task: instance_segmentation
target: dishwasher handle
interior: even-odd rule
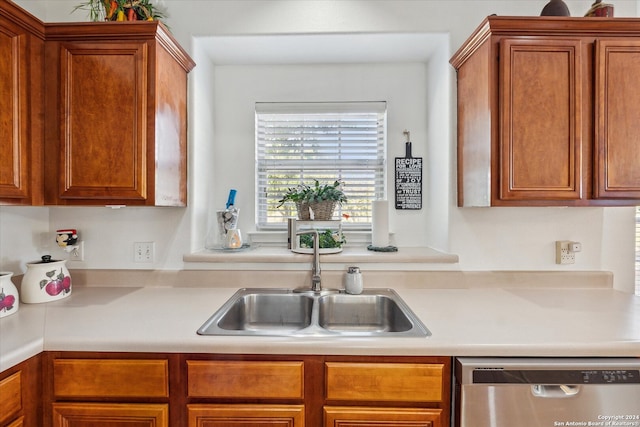
[[[578,385],[553,385],[535,384],[531,386],[531,390],[532,394],[536,397],[545,398],[567,398],[575,396],[580,392],[581,387]]]

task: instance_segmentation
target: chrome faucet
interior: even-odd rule
[[[319,234],[317,230],[307,230],[305,231],[297,232],[296,235],[313,235],[313,262],[312,269],[311,290],[314,292],[322,292],[321,279],[321,272],[320,263],[319,248],[320,244],[319,239]]]

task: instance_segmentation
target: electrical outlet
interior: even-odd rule
[[[71,261],[84,261],[84,241],[79,241],[74,249],[71,250],[68,254],[68,260]]]
[[[134,262],[139,263],[150,263],[154,262],[154,242],[134,242]]]
[[[572,244],[575,242],[569,241],[556,241],[556,264],[575,264],[575,252],[572,251]]]

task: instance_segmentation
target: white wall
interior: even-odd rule
[[[157,262],[149,268],[173,269],[182,267],[182,254],[202,247],[205,212],[225,197],[207,179],[221,171],[208,165],[221,163],[217,147],[231,142],[214,138],[228,132],[249,132],[247,128],[232,130],[218,129],[213,119],[225,106],[210,102],[218,77],[219,67],[203,59],[197,36],[216,35],[391,32],[436,32],[449,34],[449,50],[425,67],[431,81],[433,67],[444,66],[450,71],[439,74],[443,84],[427,88],[425,123],[442,123],[447,130],[434,136],[434,127],[424,127],[424,135],[415,135],[426,140],[425,154],[436,152],[426,197],[447,198],[447,202],[438,203],[411,222],[424,235],[420,238],[435,242],[435,246],[460,255],[460,263],[452,268],[467,270],[614,270],[617,288],[631,290],[633,285],[633,208],[531,208],[459,209],[455,205],[455,74],[446,61],[487,14],[537,16],[547,1],[422,0],[337,1],[261,0],[166,0],[157,2],[167,8],[170,26],[176,37],[199,63],[190,76],[190,207],[186,209],[127,208],[116,212],[102,208],[0,208],[0,267],[17,270],[16,261],[31,260],[44,249],[36,243],[43,228],[43,217],[49,216],[49,230],[64,227],[78,227],[86,240],[86,268],[139,268],[140,264],[132,264],[132,241],[156,241]],[[82,13],[69,14],[79,0],[18,0],[19,4],[48,21],[84,20]],[[575,266],[555,266],[553,242],[561,239],[577,240],[583,242],[583,252],[577,256]],[[616,16],[637,16],[637,0],[615,0]],[[591,1],[567,1],[573,16],[580,16],[589,8]],[[249,191],[249,178],[245,177],[240,185],[243,193]],[[15,245],[14,236],[24,236],[21,244]],[[397,244],[417,242],[406,233],[406,241]]]
[[[207,233],[210,227],[215,226],[215,222],[210,224],[211,216],[208,214],[216,208],[215,203],[219,198],[214,189],[214,169],[213,165],[216,159],[213,141],[213,136],[216,131],[216,123],[214,117],[216,110],[214,85],[216,80],[214,66],[202,46],[202,42],[194,40],[193,58],[197,65],[198,72],[193,72],[189,78],[190,89],[189,106],[190,133],[189,156],[189,170],[196,173],[190,173],[188,200],[192,221],[189,235],[191,239],[190,251],[197,251],[204,247]],[[197,122],[197,126],[192,125]]]
[[[18,274],[26,270],[25,262],[38,261],[43,253],[44,255],[49,244],[48,239],[55,239],[54,235],[49,233],[49,220],[48,209],[39,207],[10,207],[0,209],[0,271],[8,271]]]
[[[347,64],[343,65],[327,64],[305,65],[253,65],[217,66],[215,77],[215,105],[219,106],[214,117],[216,131],[213,138],[216,143],[216,157],[214,163],[214,192],[217,198],[217,209],[223,208],[229,188],[238,189],[236,205],[240,210],[239,226],[243,230],[254,229],[255,194],[254,175],[255,164],[254,145],[254,114],[256,101],[292,102],[319,101],[387,101],[389,167],[393,170],[393,156],[405,156],[403,129],[409,129],[412,133],[414,156],[425,156],[427,151],[426,130],[427,71],[424,63],[403,63],[398,64]],[[428,242],[425,217],[420,212],[398,212],[389,223],[395,238],[405,246],[426,246]],[[393,195],[393,172],[388,177],[389,196]]]

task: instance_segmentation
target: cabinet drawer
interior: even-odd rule
[[[188,373],[188,397],[233,398],[295,399],[302,399],[304,395],[304,386],[303,382],[304,370],[304,365],[302,361],[286,362],[252,361],[187,361]]]
[[[442,410],[438,409],[408,408],[386,408],[364,407],[324,407],[324,427],[372,426],[382,426],[391,427],[400,426],[423,427],[442,427],[446,425],[442,418]]]
[[[168,397],[168,360],[119,360],[97,359],[58,359],[53,362],[54,378],[54,394],[56,398],[67,397]]]
[[[188,427],[226,427],[230,426],[255,427],[271,426],[276,427],[305,427],[304,405],[283,405],[261,404],[201,404],[199,405],[188,405]]]
[[[15,417],[22,409],[22,398],[21,400],[22,384],[21,371],[19,371],[0,381],[0,424],[5,425],[3,424]]]
[[[109,403],[53,403],[53,427],[85,427],[89,426],[110,427],[121,427],[125,426],[136,427],[169,427],[169,409],[167,404],[131,404]]]
[[[327,399],[332,400],[428,402],[441,402],[443,398],[443,386],[444,364],[379,363],[350,363],[328,362],[325,365]]]

